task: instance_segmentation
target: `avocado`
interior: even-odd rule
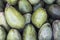
[[[24,28],[25,23],[25,19],[24,16],[13,7],[11,6],[9,6],[5,8],[5,17],[7,21],[7,22],[9,25],[10,26],[13,28],[20,29]]]
[[[8,34],[7,36],[7,40],[21,40],[21,36],[19,32],[17,32],[19,31],[15,29],[11,29]]]
[[[51,40],[52,36],[52,31],[50,23],[46,23],[44,24],[43,24],[38,33],[38,39],[41,40]]]
[[[36,33],[35,29],[32,24],[28,24],[27,26],[26,24],[26,27],[23,32],[23,40],[37,40],[36,35]]]
[[[42,8],[38,8],[32,15],[32,19],[31,17],[32,21],[32,23],[38,28],[40,28],[47,20],[47,14],[46,10]]]

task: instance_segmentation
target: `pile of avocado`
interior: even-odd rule
[[[60,40],[60,0],[0,0],[0,40]]]

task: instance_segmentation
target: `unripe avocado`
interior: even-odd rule
[[[11,5],[15,5],[16,4],[18,0],[7,0],[5,1]]]
[[[0,40],[5,40],[6,38],[6,33],[4,29],[4,27],[3,29],[1,25],[0,28]]]
[[[46,22],[47,18],[47,14],[45,10],[46,9],[40,8],[38,9],[33,13],[32,18],[32,23],[38,28],[40,28],[42,25],[43,24]]]
[[[0,12],[0,25],[4,25],[3,26],[8,32],[10,28],[7,23],[4,15],[4,12]]]
[[[7,36],[7,40],[21,40],[21,36],[19,32],[15,29],[11,29],[8,34]]]
[[[33,5],[35,5],[39,3],[41,1],[39,0],[27,0]]]
[[[56,0],[42,0],[47,4],[51,4]]]
[[[6,7],[5,10],[5,16],[8,24],[13,28],[19,29],[24,28],[25,23],[25,19],[21,14],[21,13],[17,11],[14,7],[10,6],[8,7]]]
[[[60,6],[56,4],[52,4],[54,5],[49,6],[48,11],[48,15],[49,13],[50,18],[55,19],[60,19]]]
[[[32,11],[32,7],[30,3],[26,0],[20,0],[18,4],[19,8],[19,10],[23,13],[27,13]]]
[[[28,24],[24,30],[23,35],[23,40],[37,40],[36,37],[36,32],[34,27],[32,26],[34,25]]]
[[[41,40],[51,40],[52,36],[52,32],[51,25],[49,23],[45,23],[40,29],[38,35],[38,39]]]
[[[55,20],[52,25],[53,29],[53,32],[54,40],[60,40],[60,20]]]
[[[24,16],[26,20],[25,24],[27,24],[31,22],[31,13],[28,13],[24,14]]]

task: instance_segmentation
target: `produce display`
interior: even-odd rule
[[[0,0],[0,40],[60,40],[60,0]]]

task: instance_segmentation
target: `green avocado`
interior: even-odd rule
[[[10,6],[8,7],[6,7],[5,10],[5,16],[8,24],[13,28],[19,29],[24,28],[25,23],[25,19],[23,15],[22,17],[22,14],[15,9],[14,7]]]
[[[46,10],[42,8],[39,8],[33,13],[32,18],[32,23],[38,28],[39,28],[45,23],[47,19],[47,15]]]
[[[36,32],[34,27],[32,26],[34,25],[28,24],[24,30],[23,33],[23,40],[37,40],[36,36]]]

